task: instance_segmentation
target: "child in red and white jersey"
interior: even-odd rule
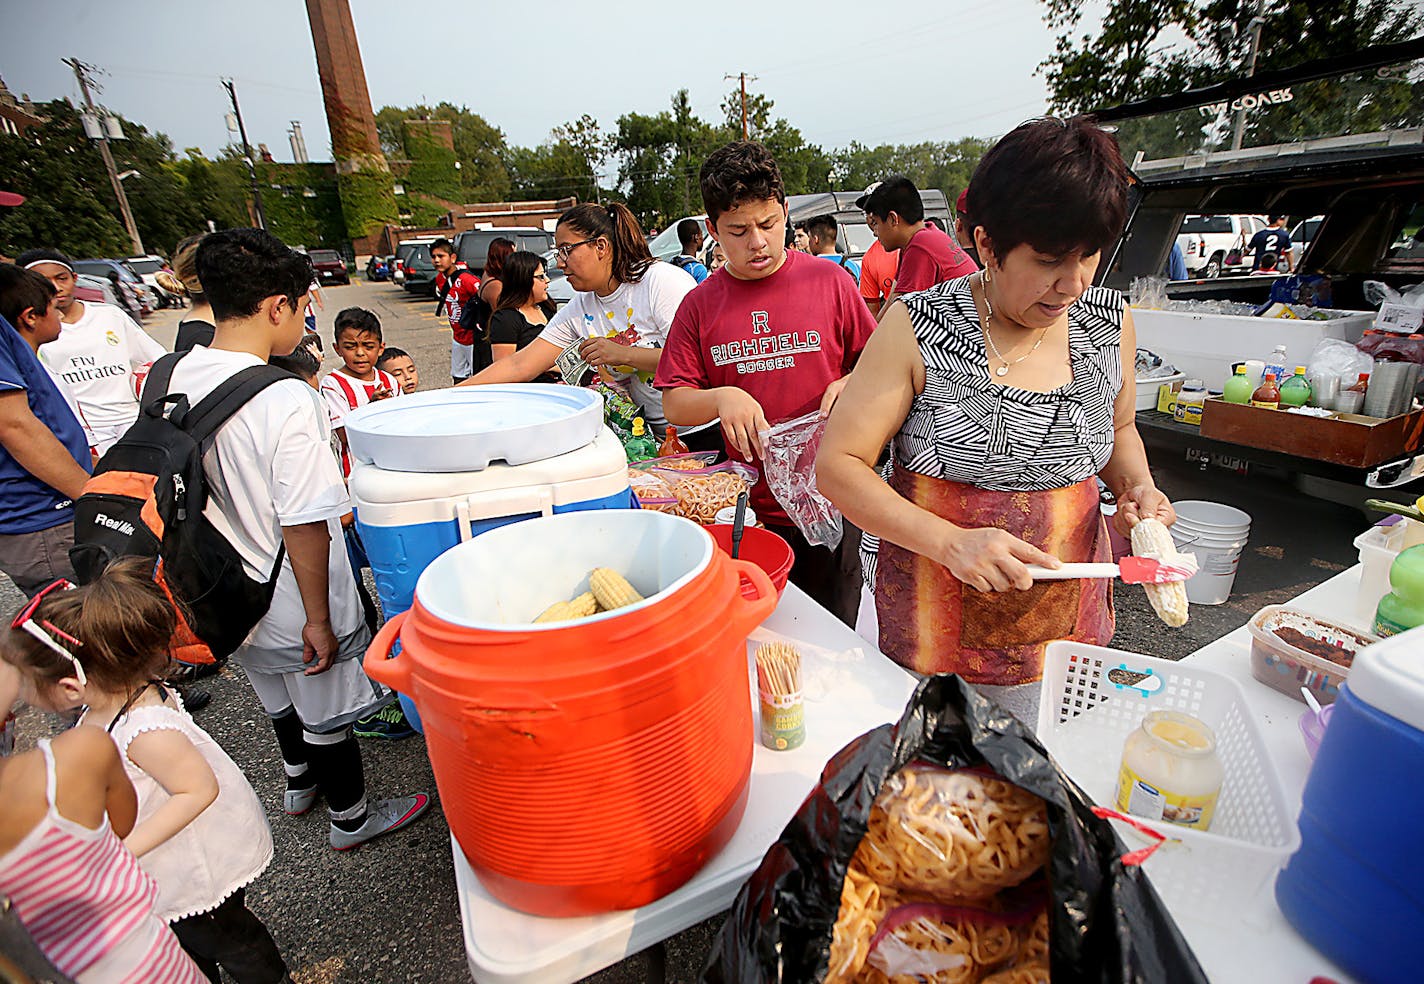
[[[402,389],[393,375],[375,366],[385,348],[379,319],[369,310],[354,307],[342,310],[335,318],[334,340],[337,353],[344,364],[323,378],[319,388],[327,403],[333,430],[342,447],[342,477],[349,477],[351,466],[344,419],[350,411],[367,404],[399,395]]]

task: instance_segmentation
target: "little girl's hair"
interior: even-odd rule
[[[169,660],[169,646],[177,621],[171,603],[153,580],[153,561],[135,557],[116,560],[92,583],[73,589],[52,591],[41,600],[31,619],[43,629],[45,621],[82,642],[75,648],[68,640],[57,638],[58,644],[72,651],[84,668],[87,678],[103,689],[120,690],[162,674]],[[10,628],[6,633],[2,656],[39,685],[52,685],[76,673],[72,664],[21,629]]]

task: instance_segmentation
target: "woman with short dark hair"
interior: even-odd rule
[[[1149,515],[1170,524],[1176,515],[1153,481],[1135,422],[1135,386],[1123,384],[1137,346],[1131,317],[1122,294],[1092,285],[1100,261],[1126,225],[1128,174],[1113,139],[1086,118],[1032,120],[1007,135],[983,157],[970,182],[967,205],[983,270],[897,299],[875,331],[832,414],[818,460],[819,487],[867,536],[862,562],[874,594],[880,649],[918,673],[957,672],[1034,725],[1044,648],[1054,638],[1107,644],[1115,628],[1109,582],[1105,580],[1033,581],[1026,566],[1111,559],[1097,486],[1099,476],[1117,498],[1120,532]],[[887,484],[874,470],[885,444],[893,445]]]

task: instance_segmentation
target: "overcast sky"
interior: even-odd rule
[[[687,87],[697,114],[716,120],[722,95],[734,84],[722,76],[744,70],[760,78],[749,86],[775,99],[777,113],[801,128],[807,140],[831,148],[856,140],[869,145],[1000,134],[1045,109],[1045,85],[1033,72],[1054,43],[1037,0],[907,0],[878,4],[857,0],[706,0],[425,4],[386,0],[351,0],[373,107],[449,100],[478,112],[517,145],[538,144],[557,124],[589,112],[610,132],[624,112],[658,113],[677,88]],[[329,143],[309,26],[302,0],[139,0],[64,0],[58,5],[7,2],[0,52],[0,74],[11,91],[42,100],[67,96],[78,102],[77,85],[61,58],[73,55],[104,69],[102,103],[171,137],[177,149],[198,145],[211,156],[226,143],[224,75],[235,78],[250,141],[266,144],[278,160],[289,160],[288,122],[301,120],[312,160],[330,159]]]

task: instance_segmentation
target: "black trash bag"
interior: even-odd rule
[[[929,677],[919,685],[897,726],[884,725],[855,739],[832,758],[815,787],[739,894],[717,938],[701,978],[706,984],[805,983],[820,981],[828,970],[830,945],[848,865],[867,829],[869,813],[885,781],[916,759],[950,768],[987,766],[1009,781],[1046,801],[1052,845],[1049,863],[1052,979],[1073,982],[1206,984],[1207,978],[1141,867],[1123,865],[1120,859],[1127,850],[1107,821],[1094,816],[1090,799],[1057,766],[1026,726],[954,675]]]

